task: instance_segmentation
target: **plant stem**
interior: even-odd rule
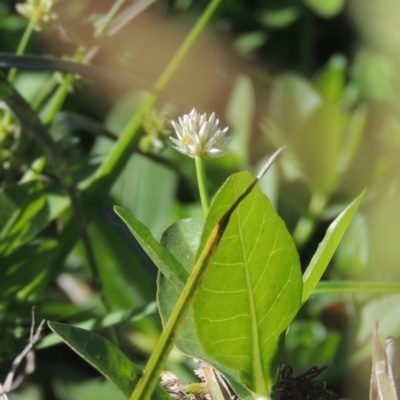
[[[25,50],[32,33],[34,28],[34,26],[31,21],[25,29],[25,30],[16,51],[16,54],[19,55],[23,54]],[[8,80],[10,83],[14,82],[17,72],[17,68],[11,68],[8,74]]]
[[[313,194],[310,201],[307,214],[301,217],[298,222],[294,230],[292,235],[298,247],[302,247],[307,241],[310,237],[314,229],[316,220],[322,213],[327,203],[328,198],[324,195],[318,194]]]
[[[105,16],[102,17],[94,33],[94,37],[96,38],[101,36],[108,25],[112,19],[121,7],[126,0],[117,0]]]
[[[202,158],[199,156],[195,156],[195,162],[197,178],[200,196],[202,206],[204,215],[206,216],[209,208],[209,196],[206,183],[204,163]]]
[[[153,392],[159,380],[160,374],[172,349],[186,317],[193,303],[196,294],[213,256],[226,226],[222,230],[219,224],[212,232],[192,271],[184,288],[175,306],[155,348],[150,357],[147,364],[142,377],[132,395],[130,400],[148,400]]]
[[[47,124],[53,121],[56,115],[61,108],[75,79],[75,74],[67,74],[64,79],[62,83],[47,105],[42,114],[41,118],[43,123]],[[74,57],[74,60],[79,61],[81,60],[84,54],[83,48],[78,48]]]

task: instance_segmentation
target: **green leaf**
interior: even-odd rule
[[[323,195],[329,195],[336,189],[340,176],[337,166],[342,147],[343,138],[348,124],[349,118],[342,112],[341,112],[336,104],[325,102],[299,124],[297,132],[292,141],[293,151],[298,162],[304,180],[312,193],[317,193]]]
[[[365,189],[330,225],[323,240],[320,244],[303,276],[303,291],[302,302],[304,303],[308,298],[320,280],[342,238],[354,216],[365,194]]]
[[[279,29],[284,28],[291,24],[298,19],[300,15],[299,11],[297,7],[287,7],[282,9],[274,10],[268,10],[262,12],[259,18],[260,22],[267,27],[273,29]]]
[[[345,4],[345,0],[323,0],[325,1],[317,0],[303,0],[306,5],[316,14],[321,17],[330,18],[334,17],[339,14],[342,10]]]
[[[254,91],[251,79],[247,76],[243,75],[239,75],[235,81],[233,92],[230,97],[226,112],[226,117],[232,132],[233,140],[230,146],[230,148],[235,155],[237,155],[242,164],[247,164],[249,157],[249,146],[252,130],[255,104],[254,95]]]
[[[344,56],[338,54],[334,54],[331,58],[323,70],[318,76],[315,83],[318,89],[324,100],[333,103],[338,104],[342,97],[344,89],[346,77],[346,60]]]
[[[157,304],[153,302],[145,306],[127,310],[118,311],[110,314],[102,318],[96,318],[81,322],[75,327],[87,330],[98,330],[117,325],[123,322],[136,322],[156,313],[157,311]],[[55,333],[46,335],[34,348],[38,349],[46,348],[63,342],[60,336]]]
[[[158,238],[164,230],[169,220],[174,205],[177,180],[177,174],[163,165],[158,164],[141,155],[135,154],[129,161],[124,171],[118,178],[114,184],[111,193],[114,199],[118,200],[119,204],[133,214],[139,217],[140,221],[150,229],[154,236]],[[109,141],[107,140],[106,148],[108,149],[109,145]],[[133,112],[130,105],[130,114]],[[157,196],[154,191],[157,187]]]
[[[0,235],[0,251],[7,255],[11,254],[14,250],[27,243],[36,236],[69,205],[69,198],[61,192],[60,187],[55,186],[47,186],[39,181],[32,181],[21,185],[11,186],[0,193],[0,207],[4,206],[3,221],[3,228]],[[6,213],[8,213],[8,220],[6,220]]]
[[[128,398],[134,389],[143,371],[128,359],[116,346],[106,339],[92,332],[69,325],[53,322],[48,323],[51,330],[60,336],[64,342],[109,380]],[[171,400],[169,396],[161,387],[157,387],[152,397],[155,400]]]
[[[400,283],[392,282],[383,282],[353,281],[349,281],[327,281],[319,282],[315,288],[312,292],[312,295],[341,294],[347,293],[356,294],[387,294],[400,293]]]
[[[127,211],[120,207],[116,206],[115,211],[125,223],[135,237],[151,259],[159,269],[166,277],[167,279],[172,281],[172,276],[178,277],[182,282],[186,282],[189,275],[180,262],[175,259],[165,247],[155,240],[149,229]]]
[[[18,294],[19,299],[26,298],[30,295],[40,293],[39,289],[48,273],[48,264],[52,259],[57,248],[57,241],[50,240],[38,245],[25,246],[7,257],[1,258],[0,279],[0,300]]]
[[[273,209],[268,199],[256,187],[249,196],[241,203],[233,214],[223,237],[213,259],[194,303],[194,317],[198,335],[204,350],[209,356],[235,373],[244,385],[257,395],[269,395],[275,378],[280,356],[280,337],[297,313],[301,303],[302,284],[299,257],[293,241],[284,223]],[[203,233],[202,244],[225,208],[236,200],[253,180],[248,172],[235,175],[225,184],[212,204]]]
[[[196,260],[196,254],[199,246],[201,235],[205,222],[203,218],[196,218],[177,221],[168,228],[164,233],[161,239],[162,244],[179,260],[188,272],[191,271]],[[176,346],[185,354],[191,357],[200,359],[211,365],[223,374],[237,395],[243,400],[255,400],[251,394],[239,381],[236,376],[229,371],[206,354],[203,350],[198,338],[193,318],[193,313],[191,310],[186,319],[176,342]],[[158,287],[157,298],[160,312],[163,323],[165,325],[175,306],[184,285],[178,280],[178,285],[174,285],[165,278],[163,274],[158,274]]]

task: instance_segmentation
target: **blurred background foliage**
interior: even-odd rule
[[[102,17],[114,5],[114,0],[60,0],[53,8],[58,17],[34,32],[25,53],[37,58],[8,59],[15,52],[28,21],[14,10],[16,1],[0,0],[0,61],[4,75],[15,64],[19,68],[14,85],[47,125],[81,194],[84,212],[99,278],[95,283],[77,229],[71,226],[71,203],[54,162],[1,102],[0,115],[0,362],[1,378],[8,372],[12,360],[24,346],[31,324],[31,308],[35,306],[36,320],[45,319],[77,324],[114,315],[100,330],[137,363],[144,363],[162,328],[154,307],[133,320],[132,313],[117,313],[154,303],[156,270],[111,208],[116,204],[128,209],[158,237],[173,220],[201,215],[192,161],[172,151],[167,139],[172,133],[169,120],[196,108],[205,112],[215,112],[223,124],[229,125],[234,137],[229,156],[206,163],[210,191],[214,193],[230,173],[245,169],[255,171],[270,152],[282,145],[288,146],[281,159],[261,185],[295,237],[304,267],[317,247],[329,223],[365,186],[369,190],[361,209],[345,237],[324,279],[393,282],[400,281],[400,210],[399,206],[400,130],[400,6],[397,0],[302,0],[223,0],[206,32],[193,47],[153,108],[141,116],[141,127],[134,141],[126,145],[132,155],[123,157],[96,182],[97,171],[110,160],[116,142],[208,2],[203,0],[126,1],[104,35],[95,36]],[[323,295],[313,296],[303,308],[288,334],[286,358],[300,374],[317,362],[335,361],[324,377],[341,396],[360,400],[368,397],[371,334],[374,320],[380,319],[382,337],[400,335],[399,295]],[[56,345],[50,335],[38,345],[36,372],[9,397],[13,399],[95,399],[123,398],[113,387],[63,345]],[[91,67],[84,73],[69,69],[54,73],[48,60],[75,60],[79,48]],[[62,106],[51,120],[45,118],[59,87],[69,79],[74,81]],[[177,352],[172,355],[169,368],[189,380],[191,362]],[[125,14],[130,22],[122,23]]]

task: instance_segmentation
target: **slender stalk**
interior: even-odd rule
[[[192,305],[203,278],[216,251],[217,247],[231,215],[237,204],[236,204],[224,215],[222,224],[221,221],[213,230],[198,260],[195,265],[162,333],[158,342],[147,363],[144,373],[130,399],[131,400],[148,400],[153,392],[159,380],[160,374],[172,349],[186,317]]]
[[[16,51],[16,54],[19,55],[23,54],[26,48],[34,28],[33,22],[29,22],[29,23],[25,29],[25,30]],[[11,68],[8,74],[8,78],[7,78],[10,83],[14,82],[17,72],[17,68]]]
[[[317,218],[321,215],[327,203],[328,199],[327,197],[320,194],[313,194],[310,201],[307,214],[301,217],[298,222],[293,232],[293,237],[298,247],[301,247],[307,242],[314,230]]]
[[[195,162],[197,178],[200,196],[201,203],[202,205],[204,215],[206,216],[209,208],[209,196],[206,183],[204,163],[203,159],[199,156],[195,156]]]
[[[131,154],[131,147],[129,144],[133,142],[136,135],[141,125],[141,119],[143,114],[151,107],[155,104],[159,92],[163,91],[187,54],[209,21],[211,17],[222,0],[212,0],[207,8],[203,13],[182,44],[155,84],[153,89],[153,93],[149,95],[138,111],[128,124],[116,145],[110,157],[101,165],[96,174],[96,179],[108,177],[113,177],[111,184],[114,180],[117,171],[119,171],[129,158]]]
[[[105,16],[103,16],[99,22],[97,27],[94,33],[94,38],[100,37],[112,19],[121,7],[126,0],[117,0]]]

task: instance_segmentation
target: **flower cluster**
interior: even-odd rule
[[[230,135],[227,135],[228,127],[222,129],[218,126],[219,121],[213,112],[207,120],[207,115],[198,113],[194,108],[190,113],[185,115],[179,119],[179,124],[172,120],[172,124],[176,132],[177,138],[169,137],[175,145],[174,148],[180,152],[191,157],[199,156],[205,158],[211,158],[220,156],[227,153],[226,149],[232,138]]]
[[[57,18],[57,14],[51,11],[53,7],[56,0],[26,0],[25,3],[17,3],[16,8],[17,12],[31,21],[34,26],[36,30],[41,30],[41,23],[46,23]]]

